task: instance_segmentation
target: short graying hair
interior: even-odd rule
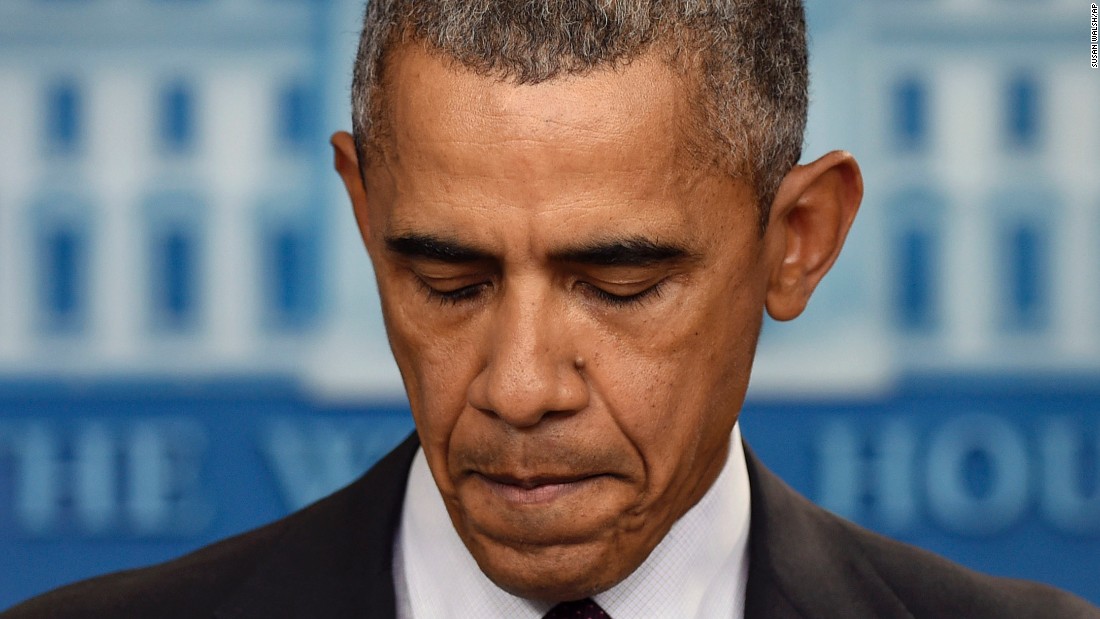
[[[520,84],[535,84],[563,75],[580,75],[600,68],[625,64],[651,50],[662,50],[695,91],[693,102],[700,116],[693,124],[704,158],[731,174],[747,176],[756,190],[762,226],[767,222],[769,207],[782,178],[800,158],[806,117],[808,77],[804,13],[801,0],[369,0],[358,50],[352,87],[353,129],[361,159],[379,145],[385,64],[392,50],[412,41],[477,73]]]

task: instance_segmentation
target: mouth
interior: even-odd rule
[[[519,477],[505,474],[473,473],[473,477],[486,486],[494,494],[510,503],[528,505],[551,502],[596,484],[607,475],[600,474],[539,476]]]

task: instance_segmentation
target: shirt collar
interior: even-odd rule
[[[738,424],[734,424],[728,457],[718,477],[699,502],[684,514],[638,569],[617,585],[593,598],[615,619],[638,617],[675,617],[679,618],[742,617],[748,572],[748,540],[750,512],[749,482]],[[514,596],[499,588],[483,574],[454,529],[422,453],[419,449],[411,467],[395,551],[394,571],[399,619],[433,619],[438,617],[505,616],[520,619],[541,619],[550,605]]]

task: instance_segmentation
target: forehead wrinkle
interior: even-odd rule
[[[547,118],[536,114],[513,113],[499,116],[458,117],[452,120],[440,119],[440,126],[461,128],[446,135],[440,135],[433,126],[426,131],[409,132],[398,141],[398,149],[404,144],[415,144],[417,148],[437,146],[427,152],[444,161],[454,161],[457,153],[446,146],[459,146],[459,161],[464,153],[474,158],[504,154],[521,158],[536,157],[549,153],[588,156],[600,156],[605,159],[615,155],[615,151],[631,141],[630,133],[624,128],[606,124],[600,126],[594,121],[590,123],[578,123],[571,119]],[[489,152],[504,147],[513,148],[511,152]],[[493,128],[493,135],[489,135],[488,128]]]
[[[418,142],[408,152],[398,143],[400,165],[394,171],[403,190],[421,193],[443,188],[454,197],[480,193],[482,198],[490,200],[496,189],[506,194],[526,193],[530,197],[550,197],[554,194],[578,202],[617,177],[628,182],[624,184],[631,192],[651,188],[659,190],[676,176],[684,174],[673,161],[664,161],[650,157],[639,161],[617,151],[630,149],[608,148],[590,141],[580,142],[574,140],[549,143],[531,139],[500,141],[456,139],[452,141]],[[568,191],[562,191],[560,174],[570,178]],[[516,191],[509,191],[512,183]],[[387,166],[397,162],[389,160]]]

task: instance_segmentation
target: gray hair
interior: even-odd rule
[[[705,160],[734,175],[747,175],[757,193],[762,227],[767,221],[769,208],[781,180],[800,157],[806,118],[808,77],[804,15],[801,0],[369,0],[358,50],[352,88],[353,128],[361,159],[367,147],[379,147],[379,135],[385,131],[381,118],[385,63],[389,54],[401,44],[415,41],[477,73],[521,84],[535,84],[563,75],[583,74],[602,67],[625,64],[652,49],[661,49],[697,90],[695,105],[701,114],[694,127],[704,146],[698,149]]]

